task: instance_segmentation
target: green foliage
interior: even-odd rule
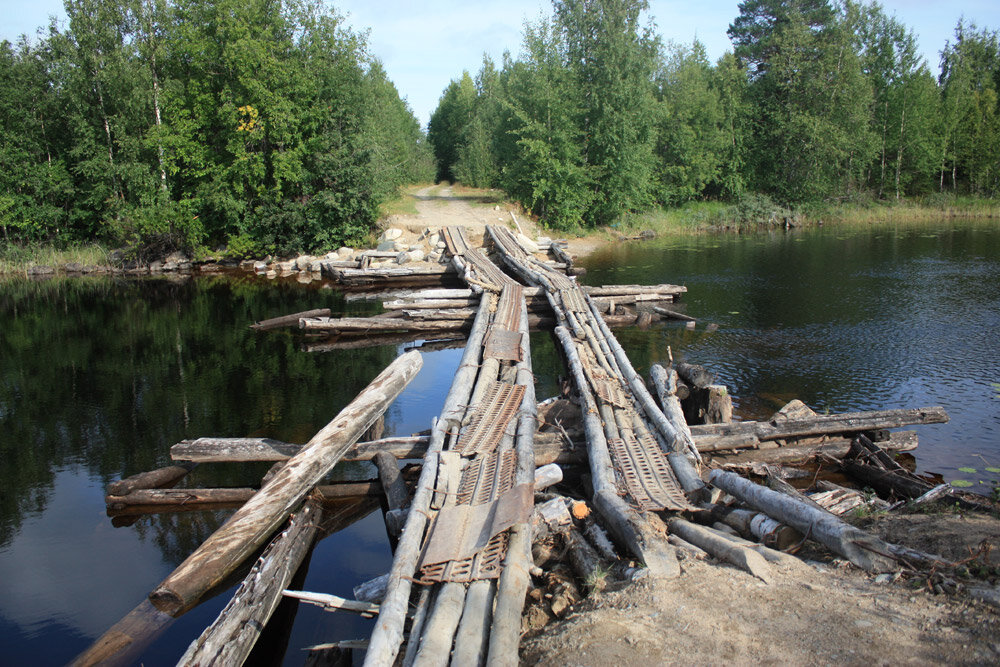
[[[5,195],[0,216],[6,241],[97,239],[133,246],[137,257],[165,248],[194,247],[240,238],[243,249],[267,248],[280,252],[302,249],[315,250],[369,232],[379,204],[408,182],[429,178],[430,151],[418,122],[360,36],[342,27],[340,16],[320,2],[169,0],[68,0],[68,29],[53,26],[44,40],[0,47],[0,184]]]

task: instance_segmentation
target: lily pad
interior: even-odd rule
[[[976,473],[977,469],[969,467],[959,467],[958,470],[965,473]]]
[[[973,486],[973,483],[967,480],[954,480],[949,483],[954,487],[965,488]]]
[[[1000,468],[994,467],[988,467],[984,469],[986,470],[985,471],[993,473],[1000,473]]]

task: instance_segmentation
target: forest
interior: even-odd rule
[[[702,44],[663,42],[643,0],[553,0],[552,17],[525,24],[520,52],[456,78],[444,91],[425,133],[361,34],[348,29],[335,8],[320,0],[66,0],[67,21],[0,47],[0,248],[38,244],[62,247],[91,242],[127,249],[135,261],[160,257],[173,250],[223,251],[235,257],[317,251],[359,242],[371,233],[383,204],[405,184],[437,179],[502,190],[550,227],[566,230],[612,224],[631,214],[701,202],[725,202],[750,218],[766,218],[771,210],[798,210],[818,202],[858,203],[967,196],[992,199],[1000,190],[1000,49],[997,32],[961,20],[941,52],[939,77],[919,54],[915,34],[874,2],[814,0],[744,0],[728,31],[734,49],[711,63]]]
[[[519,56],[505,55],[499,66],[486,57],[474,78],[466,71],[446,88],[429,122],[428,137],[437,160],[437,178],[502,189],[551,226],[563,229],[611,224],[630,213],[706,200],[731,202],[751,216],[826,202],[870,203],[904,198],[995,197],[1000,191],[1000,54],[997,32],[960,20],[941,52],[938,78],[919,54],[915,34],[876,2],[812,0],[744,0],[728,31],[734,49],[712,64],[702,44],[664,43],[649,18],[646,0],[553,0],[553,17],[526,24]]]
[[[54,23],[36,37],[0,43],[0,244],[41,242],[58,245],[92,240],[130,248],[138,260],[174,250],[225,247],[232,256],[333,248],[366,235],[376,221],[380,204],[403,184],[433,177],[433,160],[423,129],[369,49],[363,36],[346,29],[336,11],[319,0],[65,0],[68,21],[64,30]]]

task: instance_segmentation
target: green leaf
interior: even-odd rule
[[[965,488],[973,486],[973,483],[967,480],[954,480],[949,483],[954,487]]]
[[[959,467],[958,470],[965,473],[976,473],[977,469],[969,467]]]
[[[985,471],[993,473],[1000,473],[1000,468],[996,467],[987,467],[986,466]]]

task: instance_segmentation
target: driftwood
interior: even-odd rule
[[[676,311],[657,306],[652,306],[653,311],[670,319],[672,319],[689,322],[697,322],[696,318],[687,315]]]
[[[379,451],[373,459],[377,468],[382,488],[384,501],[384,519],[391,548],[394,552],[401,526],[398,519],[408,500],[408,490],[400,472],[397,459],[392,455],[384,451]]]
[[[301,501],[310,488],[332,469],[346,451],[389,405],[416,374],[423,364],[418,352],[409,352],[398,358],[377,377],[331,422],[312,438],[305,448],[288,462],[283,470],[235,513],[224,525],[211,536],[149,595],[156,607],[174,615],[192,605],[210,588],[221,580],[259,547]]]
[[[702,437],[713,446],[712,436],[695,436],[695,440],[701,451],[713,452],[713,461],[724,464],[743,464],[755,462],[770,464],[789,464],[806,462],[821,455],[837,458],[843,458],[850,451],[852,438],[834,435],[817,438],[808,438],[794,444],[768,449],[745,449],[737,454],[715,454],[713,449],[702,449]],[[879,446],[891,451],[909,451],[918,447],[918,435],[913,431],[891,432],[889,441],[879,442]]]
[[[281,593],[285,596],[319,606],[326,611],[335,611],[342,610],[360,614],[364,617],[370,617],[378,613],[379,609],[378,605],[374,603],[347,599],[337,596],[326,594],[301,591],[285,590]]]
[[[112,483],[107,486],[107,495],[118,496],[126,495],[136,490],[169,487],[176,484],[191,471],[196,467],[196,463],[185,461],[177,464],[160,468],[152,471],[140,473]]]
[[[820,415],[811,418],[764,422],[753,421],[691,426],[692,433],[696,438],[701,435],[728,436],[744,436],[751,435],[762,441],[798,437],[861,432],[877,429],[895,428],[906,425],[944,423],[948,421],[948,416],[943,407],[929,407],[913,409],[903,409]]]
[[[737,544],[703,527],[698,526],[680,518],[673,518],[668,523],[671,533],[700,548],[719,559],[731,563],[757,577],[766,583],[770,583],[772,579],[770,568],[764,558],[757,552]]]
[[[242,665],[282,598],[282,593],[311,548],[322,513],[321,503],[314,499],[307,502],[301,510],[293,515],[288,528],[272,541],[217,618],[190,646],[178,663],[184,665]]]
[[[242,438],[201,438],[194,441],[184,441],[171,447],[171,456],[176,460],[193,460],[203,462],[232,462],[281,461],[289,459],[301,450],[303,446],[266,439]],[[370,461],[381,450],[399,459],[421,459],[427,452],[430,436],[416,436],[392,437],[354,444],[342,457],[341,461]],[[570,464],[584,462],[582,448],[568,447],[562,435],[554,432],[536,433],[535,465],[540,466],[552,463]]]
[[[733,473],[715,470],[710,474],[710,482],[719,488],[754,508],[818,541],[863,569],[873,572],[889,572],[896,568],[896,564],[889,554],[889,547],[885,542],[845,523],[825,510],[819,510],[797,499],[780,493],[749,481]]]
[[[303,318],[310,318],[327,317],[331,315],[331,310],[327,308],[305,311],[260,321],[250,326],[257,330],[266,331],[286,327],[298,327],[299,320]]]

